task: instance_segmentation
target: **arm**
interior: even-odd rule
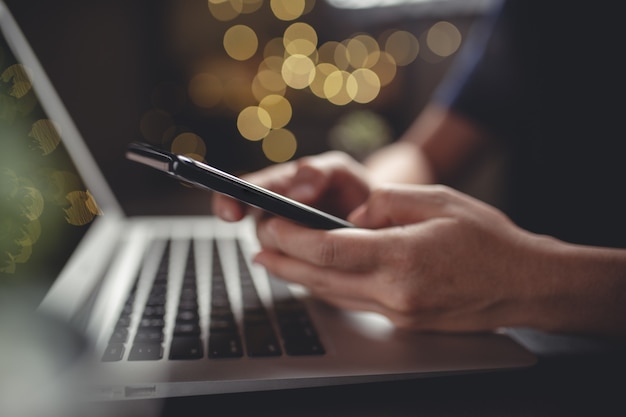
[[[364,229],[343,229],[330,232],[312,231],[279,219],[269,219],[260,223],[258,232],[263,248],[255,260],[277,276],[306,286],[317,296],[343,308],[372,311],[383,314],[398,326],[411,329],[455,332],[490,331],[500,327],[523,326],[554,332],[589,334],[626,340],[626,250],[574,245],[520,229],[497,209],[449,188],[441,186],[389,186],[374,191],[367,202],[350,216],[350,220]]]
[[[487,142],[489,135],[483,130],[471,121],[436,103],[429,104],[406,132],[398,141],[378,151],[369,157],[364,163],[373,178],[380,183],[388,182],[405,183],[434,183],[441,182],[446,183],[454,180],[466,165],[471,162]]]

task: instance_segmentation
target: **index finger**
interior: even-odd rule
[[[279,218],[269,218],[258,222],[257,233],[261,245],[265,248],[277,251],[304,262],[321,267],[355,271],[369,270],[377,264],[378,246],[378,239],[374,239],[373,232],[364,229],[342,228],[328,231],[322,230],[310,229]]]

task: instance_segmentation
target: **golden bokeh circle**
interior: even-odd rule
[[[380,92],[381,86],[379,77],[372,70],[365,68],[360,68],[351,73],[347,81],[346,88],[348,93],[353,101],[363,104],[368,103],[374,100]]]
[[[225,32],[223,40],[223,45],[226,52],[233,59],[240,61],[244,61],[251,58],[256,52],[258,48],[258,38],[254,30],[245,25],[234,25]]]
[[[291,25],[284,31],[283,42],[286,52],[291,55],[300,54],[307,56],[313,54],[316,50],[318,39],[317,33],[313,27],[308,24],[301,22],[296,22]]]
[[[434,24],[428,31],[426,41],[429,49],[435,54],[441,57],[447,57],[455,53],[459,48],[462,41],[462,37],[461,33],[456,26],[449,22],[441,21]]]
[[[279,129],[288,124],[292,116],[292,107],[289,101],[285,97],[278,95],[268,95],[260,101],[259,106],[267,111],[271,118],[271,129]]]
[[[336,71],[330,74],[329,74],[324,83],[324,92],[328,101],[335,105],[342,106],[351,102],[353,100],[347,90],[348,80],[351,74],[346,71]]]
[[[262,148],[265,155],[268,159],[274,162],[279,163],[287,161],[293,157],[297,149],[297,141],[295,135],[290,131],[286,129],[278,129],[276,130],[272,130],[263,141]]]
[[[197,134],[190,132],[183,132],[175,137],[171,145],[171,149],[172,153],[184,155],[195,159],[202,160],[206,157],[206,144]]]
[[[281,74],[286,84],[295,89],[302,89],[308,87],[315,77],[315,65],[309,57],[299,54],[292,55],[285,59],[282,67]]]
[[[419,43],[416,37],[410,32],[402,30],[397,30],[390,34],[386,40],[384,50],[394,58],[396,65],[401,66],[405,66],[413,62],[418,55],[419,51]]]
[[[210,12],[214,18],[220,21],[230,21],[238,17],[244,10],[244,4],[243,0],[208,0],[208,7]]]
[[[270,7],[272,11],[276,18],[280,20],[287,21],[291,21],[295,20],[299,18],[304,14],[306,7],[306,0],[270,0]]]
[[[270,115],[265,109],[257,106],[248,106],[239,113],[237,120],[237,126],[240,133],[246,139],[253,141],[257,141],[262,139],[267,136],[270,131],[272,123]]]

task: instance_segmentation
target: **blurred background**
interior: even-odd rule
[[[10,0],[6,2],[26,34],[127,214],[208,214],[210,194],[182,186],[158,172],[125,160],[124,153],[128,142],[139,140],[200,159],[237,175],[277,163],[332,149],[342,149],[360,160],[379,147],[396,139],[420,112],[459,51],[474,21],[495,4],[495,0],[92,0]]]

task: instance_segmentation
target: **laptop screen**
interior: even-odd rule
[[[99,212],[97,205],[84,184],[61,141],[63,133],[44,111],[29,77],[29,68],[18,61],[3,33],[0,32],[0,275],[0,294],[6,296],[19,290],[20,296],[26,296],[19,302],[38,304]]]

